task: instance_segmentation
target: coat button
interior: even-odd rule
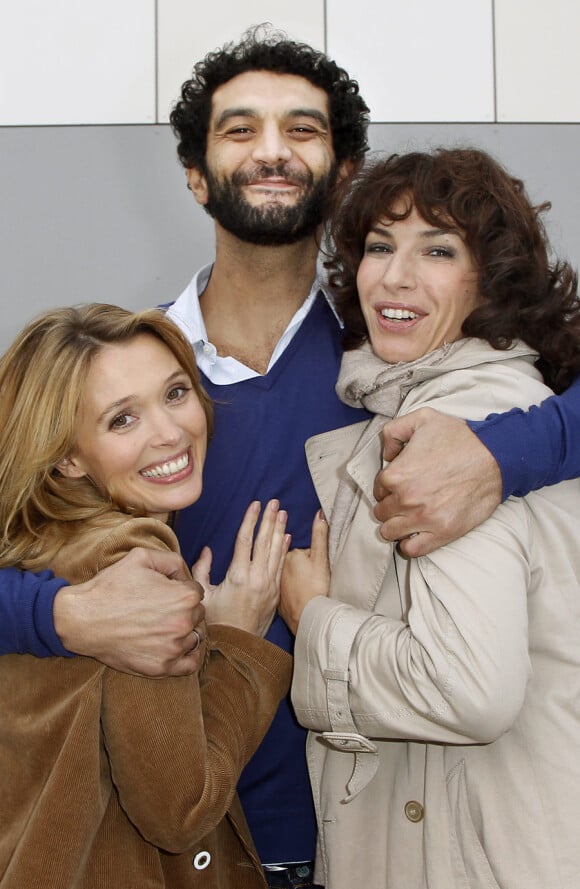
[[[408,820],[414,823],[420,822],[424,816],[424,808],[419,802],[411,800],[405,804],[405,814]]]
[[[206,869],[209,865],[211,861],[211,854],[207,851],[199,851],[195,856],[193,860],[193,865],[196,870],[202,870]]]

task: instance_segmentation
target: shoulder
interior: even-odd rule
[[[175,535],[168,525],[157,519],[148,517],[138,518],[118,512],[112,512],[93,521],[84,522],[78,534],[74,535],[61,549],[50,567],[55,573],[73,583],[85,581],[102,569],[122,558],[133,548],[138,547],[179,552],[179,545]]]
[[[541,375],[534,365],[538,355],[523,343],[517,343],[509,350],[496,350],[487,343],[477,339],[466,339],[456,351],[438,367],[418,378],[406,397],[399,413],[404,414],[423,406],[431,406],[440,411],[471,420],[483,419],[493,413],[501,413],[514,408],[528,409],[532,404],[539,404],[554,393],[543,383]]]

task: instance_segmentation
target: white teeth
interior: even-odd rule
[[[414,312],[404,309],[385,308],[380,311],[380,314],[384,317],[390,320],[412,320],[418,317]]]
[[[184,469],[189,464],[189,454],[187,453],[175,460],[169,461],[153,468],[140,472],[145,477],[156,478],[169,477]]]

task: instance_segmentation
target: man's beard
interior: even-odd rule
[[[208,170],[205,174],[208,191],[208,199],[205,209],[224,229],[243,241],[258,245],[275,246],[292,244],[310,236],[316,231],[322,222],[327,198],[336,181],[336,167],[334,163],[325,175],[316,180],[311,172],[296,174],[288,173],[283,163],[275,167],[265,167],[251,173],[236,171],[229,180],[220,181]],[[293,204],[287,204],[282,201],[260,206],[252,206],[243,195],[242,187],[249,182],[254,182],[273,176],[285,177],[290,183],[303,187],[303,195]]]

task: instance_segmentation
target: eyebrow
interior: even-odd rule
[[[449,227],[451,228],[429,229],[419,232],[419,237],[426,239],[433,237],[438,237],[446,235],[454,235],[461,237],[458,230],[455,228]],[[389,238],[393,238],[388,226],[382,226],[378,224],[372,227],[370,231]]]
[[[248,107],[241,106],[230,108],[224,110],[215,121],[214,128],[218,129],[222,127],[230,120],[237,117],[247,117],[255,120],[259,119],[260,115],[256,110]],[[283,114],[284,118],[294,119],[304,117],[308,117],[317,121],[320,125],[326,129],[329,127],[329,120],[327,115],[315,108],[300,108],[293,109]]]
[[[121,408],[129,405],[137,399],[137,395],[131,394],[133,395],[128,395],[108,405],[97,418],[97,423],[100,423],[107,418],[107,416]]]

